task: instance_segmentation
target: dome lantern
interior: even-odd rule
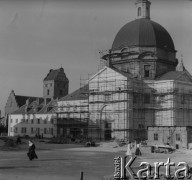
[[[137,19],[144,18],[150,19],[150,7],[151,3],[147,0],[137,0],[135,4],[136,5],[137,13]]]

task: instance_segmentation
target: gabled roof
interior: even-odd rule
[[[88,84],[84,86],[75,91],[68,95],[58,100],[60,101],[64,101],[77,100],[81,100],[88,99],[88,92],[87,94],[88,90]]]
[[[17,110],[10,114],[25,114],[26,112],[26,106],[28,105],[25,104],[22,106]]]
[[[122,71],[114,67],[113,68],[106,66],[104,67],[95,74],[89,79],[89,81],[93,79],[98,75],[100,74],[107,69],[110,69],[120,74],[125,77],[133,78],[133,77],[130,73]]]
[[[171,71],[166,73],[161,76],[156,78],[156,80],[179,80],[179,78],[181,78],[183,76],[189,77],[187,78],[191,80],[189,81],[192,81],[192,77],[191,76],[187,70],[183,70],[185,71]]]
[[[114,68],[110,68],[117,72],[126,77],[132,78],[133,77],[130,73],[122,71],[118,69],[113,67]]]
[[[36,113],[40,114],[53,113],[57,110],[57,100],[53,100],[51,101],[46,105],[39,111]]]
[[[44,81],[55,80],[58,76],[59,75],[64,75],[67,81],[68,81],[68,80],[64,72],[64,70],[61,66],[61,68],[55,70],[51,69],[50,70],[46,77],[45,76]]]
[[[27,105],[28,104],[25,104],[22,106],[17,110],[10,114],[39,114],[54,113],[56,109],[54,108],[58,107],[56,105],[56,100],[49,101],[48,104],[45,104],[45,102],[43,102],[40,104],[38,104],[36,100],[34,101],[33,101]]]
[[[29,103],[33,101],[34,101],[39,98],[41,102],[43,99],[44,98],[37,97],[25,96],[15,95],[15,99],[19,107],[20,107],[26,103],[26,100],[29,100]]]

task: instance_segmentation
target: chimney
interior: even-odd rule
[[[38,98],[36,99],[37,105],[40,105],[40,98]]]
[[[29,103],[29,99],[26,100],[26,104],[28,107]]]
[[[27,111],[29,103],[29,99],[26,100],[25,113],[27,113]]]
[[[11,90],[11,94],[15,95],[15,94],[14,90]]]

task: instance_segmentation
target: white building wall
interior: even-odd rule
[[[54,133],[54,118],[57,116],[54,114],[27,114],[23,115],[19,114],[12,114],[10,115],[9,116],[9,121],[8,132],[8,136],[15,136],[19,135],[22,136],[27,135],[31,137],[33,137],[37,134],[39,135],[43,135],[43,137],[53,137]]]
[[[128,127],[128,117],[127,112],[129,100],[128,99],[128,92],[127,77],[126,77],[119,73],[109,68],[105,68],[89,81],[89,92],[90,90],[89,99],[89,100],[90,123],[102,128],[102,137],[103,139],[105,135],[105,131],[109,129],[105,128],[105,124],[110,124],[112,138],[115,138],[124,139],[124,136],[127,136],[127,134],[122,132],[123,129],[125,132]]]

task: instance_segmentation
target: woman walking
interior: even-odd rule
[[[29,147],[27,155],[28,155],[29,159],[29,160],[38,159],[37,154],[36,156],[35,148],[36,148],[34,143],[30,140],[29,141]]]

